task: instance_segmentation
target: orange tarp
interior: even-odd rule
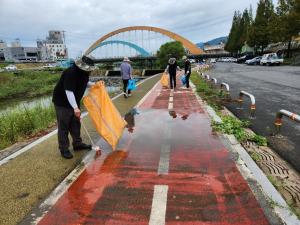
[[[123,130],[126,125],[126,123],[112,102],[105,88],[104,82],[100,81],[93,85],[90,90],[88,95],[84,97],[83,102],[95,126],[98,133],[102,137],[111,145],[113,150],[115,150],[119,140],[122,136]]]
[[[162,86],[164,87],[168,87],[169,85],[169,77],[167,73],[163,73],[163,74],[160,81]]]

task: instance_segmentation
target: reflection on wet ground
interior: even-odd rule
[[[135,125],[135,116],[139,114],[138,110],[135,108],[133,108],[133,109],[129,111],[129,112],[125,114],[124,118],[127,123],[126,127],[128,130],[128,132],[133,133]]]
[[[138,109],[138,114],[134,109],[124,116],[129,126],[125,129],[116,151],[112,152],[109,146],[102,139],[99,143],[104,153],[92,163],[87,168],[44,218],[39,224],[53,224],[53,221],[60,221],[59,224],[118,224],[122,225],[151,224],[166,224],[164,223],[155,223],[155,213],[164,213],[162,209],[153,209],[155,201],[161,202],[159,206],[165,204],[166,208],[162,219],[168,224],[236,224],[268,224],[263,212],[228,152],[217,137],[212,132],[209,119],[202,109],[195,96],[191,91],[183,91],[179,90],[172,93],[157,86]],[[154,197],[154,188],[168,187],[166,201]],[[154,222],[149,220],[154,218]]]
[[[212,134],[209,122],[205,114],[201,113],[193,113],[188,116],[188,120],[183,120],[179,117],[173,119],[166,110],[153,109],[141,110],[137,116],[133,116],[131,111],[126,117],[135,128],[135,132],[125,130],[116,152],[111,152],[108,145],[102,140],[100,144],[104,150],[104,154],[92,163],[57,204],[54,210],[44,218],[40,224],[48,224],[52,221],[59,218],[62,224],[148,224],[151,211],[153,188],[156,184],[169,185],[168,202],[168,207],[165,220],[172,222],[191,222],[188,224],[196,224],[200,221],[209,221],[214,222],[229,221],[233,224],[255,224],[252,222],[257,220],[258,224],[267,224],[263,214],[250,190],[236,168],[229,154],[217,137]],[[159,165],[162,144],[170,144],[169,175],[158,176],[157,172]]]

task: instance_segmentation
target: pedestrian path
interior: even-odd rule
[[[38,224],[104,224],[137,225],[148,224],[152,225],[175,224],[198,225],[202,224],[217,225],[246,225],[250,224],[261,225],[269,223],[248,185],[238,170],[228,151],[216,135],[212,133],[209,117],[191,90],[180,87],[175,90],[164,89],[158,83],[138,106],[138,113],[134,119],[134,129],[126,129],[116,151],[112,152],[108,151],[109,147],[101,140],[100,145],[104,150],[102,155],[94,160],[56,203]]]

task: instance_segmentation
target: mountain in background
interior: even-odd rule
[[[204,45],[216,45],[222,42],[225,43],[227,42],[228,38],[228,36],[224,36],[224,37],[215,38],[215,39],[205,42],[200,42],[196,44],[199,48],[203,49],[204,47]]]

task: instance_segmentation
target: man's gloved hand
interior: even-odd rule
[[[79,108],[75,108],[74,111],[75,116],[79,119],[80,119],[81,114],[81,110]]]

